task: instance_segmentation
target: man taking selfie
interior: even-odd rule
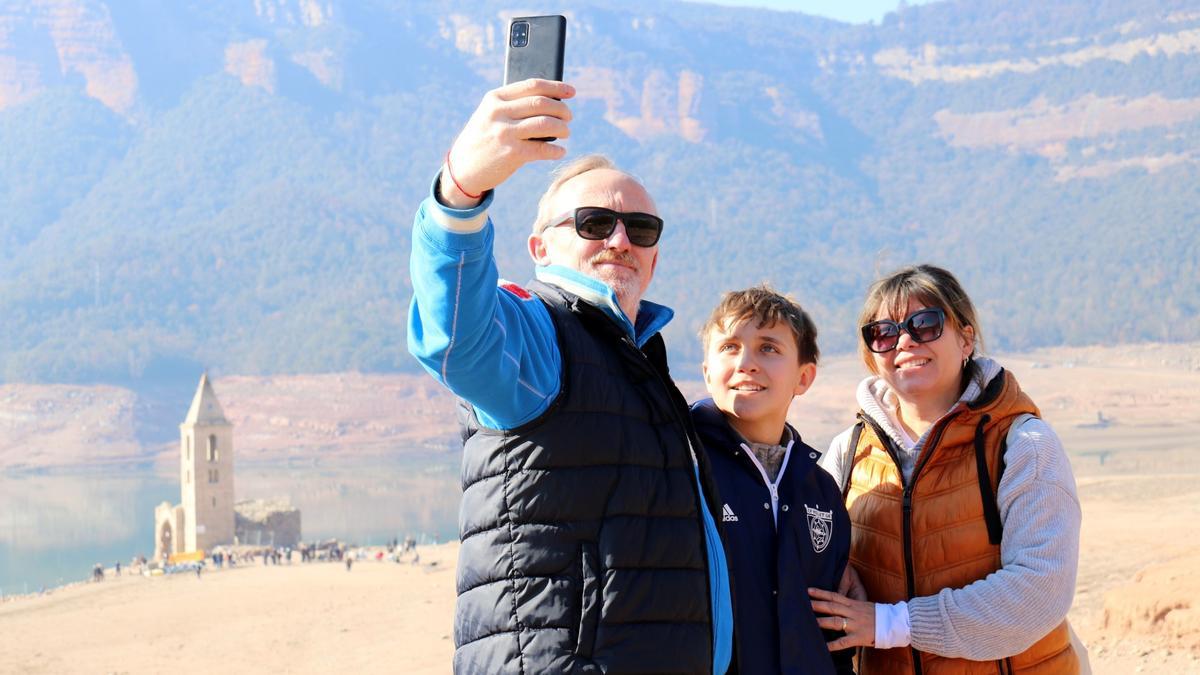
[[[455,629],[455,673],[724,673],[730,660],[732,623],[726,563],[712,514],[719,508],[685,403],[669,376],[661,330],[673,315],[671,309],[642,300],[654,273],[663,223],[646,188],[601,156],[587,156],[563,167],[542,197],[528,245],[537,270],[528,288],[500,281],[493,253],[494,228],[487,214],[496,188],[529,161],[562,159],[565,148],[543,140],[569,137],[571,85],[533,78],[488,92],[458,137],[414,221],[411,266],[414,295],[409,318],[408,347],[426,369],[460,398],[465,437]]]

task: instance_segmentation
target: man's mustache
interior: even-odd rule
[[[598,253],[589,260],[589,264],[593,266],[602,264],[613,263],[628,266],[634,269],[638,269],[636,258],[629,252],[609,251],[605,250]]]

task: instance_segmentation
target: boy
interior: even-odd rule
[[[834,479],[816,466],[819,453],[801,441],[799,434],[785,421],[791,399],[806,392],[815,378],[818,355],[815,325],[800,306],[767,286],[726,293],[700,332],[704,350],[703,374],[710,397],[691,406],[691,415],[710,461],[722,501],[723,532],[733,589],[737,671],[741,673],[852,673],[852,649],[830,655],[825,643],[841,634],[821,631],[807,593],[808,586],[836,590],[847,564],[850,540],[849,519]]]

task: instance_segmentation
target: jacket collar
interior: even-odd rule
[[[693,422],[698,432],[706,442],[710,441],[719,448],[727,452],[749,443],[729,423],[726,417],[711,398],[707,398],[694,403],[690,406]],[[794,428],[789,424],[785,423],[785,433],[790,441],[800,442],[801,438]]]
[[[895,408],[897,404],[896,395],[881,377],[871,376],[861,381],[856,392],[857,401],[862,411],[882,429],[898,447],[903,448],[907,445],[902,441],[903,435],[892,423],[886,411]],[[961,406],[971,406],[980,404],[987,395],[996,379],[1003,371],[1002,367],[993,359],[983,356],[976,356],[972,358],[975,368],[974,374],[959,400],[947,413]],[[924,445],[924,437],[917,439],[916,448]]]
[[[621,326],[625,333],[632,337],[639,348],[644,346],[651,337],[662,330],[675,314],[669,307],[644,300],[640,302],[635,326],[631,322],[619,305],[615,294],[607,284],[567,267],[556,265],[535,267],[535,276],[538,280],[573,294],[582,300],[598,308],[607,316]]]

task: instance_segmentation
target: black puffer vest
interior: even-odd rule
[[[466,406],[455,633],[455,673],[463,674],[618,673],[711,673],[712,639],[705,544],[689,438],[692,433],[685,402],[668,377],[662,339],[657,335],[640,351],[622,328],[598,309],[557,288],[536,282],[530,287],[543,299],[554,321],[563,360],[562,388],[556,400],[542,417],[513,431],[483,429]]]

